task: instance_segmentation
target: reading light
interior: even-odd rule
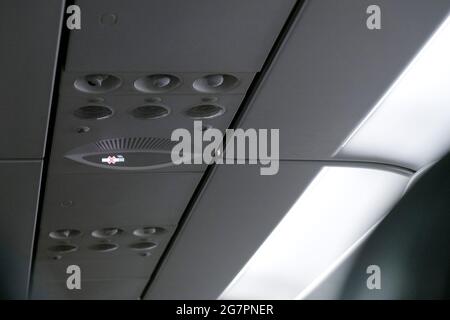
[[[450,148],[450,18],[447,18],[409,65],[369,114],[353,132],[334,155],[340,158],[355,158],[366,160],[389,162],[404,166],[416,170],[432,162],[439,160]]]
[[[324,167],[273,231],[221,295],[220,299],[295,299],[306,289],[310,290],[309,285],[319,278],[376,224],[386,215],[402,195],[409,180],[408,175],[395,172],[369,168],[337,167]]]

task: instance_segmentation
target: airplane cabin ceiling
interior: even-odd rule
[[[389,158],[336,153],[352,132],[371,111],[450,12],[450,0],[377,0],[383,11],[383,27],[391,32],[368,32],[365,23],[365,9],[373,2],[368,0],[277,0],[190,0],[128,0],[50,0],[43,3],[30,0],[5,0],[0,3],[1,70],[0,117],[0,176],[5,187],[0,200],[1,241],[4,251],[11,259],[1,261],[0,269],[9,282],[17,284],[16,289],[7,293],[7,298],[69,299],[217,299],[324,167],[358,167],[392,172],[409,178],[422,168]],[[172,131],[182,127],[195,135],[193,121],[200,118],[206,128],[280,129],[280,170],[275,176],[262,176],[256,165],[173,165],[169,163]],[[66,266],[77,263],[83,270],[83,291],[66,289]],[[82,30],[68,30],[65,26],[65,8],[70,4],[80,5],[82,12]],[[209,83],[221,80],[216,90]]]

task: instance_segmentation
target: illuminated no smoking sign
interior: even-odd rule
[[[109,156],[105,158],[102,158],[101,161],[102,163],[106,163],[111,165],[112,164],[121,163],[125,162],[125,158],[121,155],[116,155],[118,156]]]

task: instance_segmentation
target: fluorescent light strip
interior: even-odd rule
[[[294,299],[321,275],[381,219],[401,197],[409,180],[408,176],[392,172],[366,168],[336,167],[324,167],[281,221],[219,298],[224,299]]]
[[[402,74],[368,115],[346,140],[334,155],[339,158],[378,161],[396,164],[416,170],[432,162],[438,160],[450,150],[450,18],[447,18]]]
[[[319,276],[304,289],[300,293],[295,299],[298,300],[308,299],[311,293],[313,293],[316,288],[320,286],[320,284],[327,280],[327,278],[331,275],[348,259],[355,259],[352,256],[359,247],[367,240],[378,225],[381,220],[374,225],[360,238],[349,248],[336,260]],[[327,291],[333,290],[336,298],[342,286],[344,285],[346,279],[344,276],[338,281],[334,280],[332,286],[328,286]],[[345,272],[348,274],[351,270],[347,269],[349,268],[347,265]]]

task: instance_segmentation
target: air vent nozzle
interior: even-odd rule
[[[74,84],[75,88],[80,91],[87,93],[98,94],[108,92],[116,89],[121,86],[122,81],[118,77],[108,74],[90,74],[83,77],[77,79]]]
[[[60,230],[53,231],[49,233],[49,237],[53,239],[62,240],[64,240],[72,238],[80,235],[82,233],[78,230],[74,229],[58,229]]]
[[[109,228],[105,228],[94,230],[91,234],[92,236],[96,238],[103,239],[110,238],[118,235],[122,233],[122,230],[118,228],[110,227]]]
[[[194,81],[193,85],[194,89],[200,92],[209,93],[221,93],[226,92],[234,88],[238,85],[239,81],[236,77],[231,75],[225,74],[210,74],[212,75],[207,75]]]
[[[165,74],[154,74],[137,79],[134,83],[135,88],[139,91],[147,93],[161,93],[169,91],[177,87],[181,84],[181,80],[177,77],[173,75]]]
[[[165,232],[165,229],[158,227],[142,227],[144,228],[140,228],[133,231],[133,235],[137,236],[138,237],[148,237],[156,235],[159,235]]]

